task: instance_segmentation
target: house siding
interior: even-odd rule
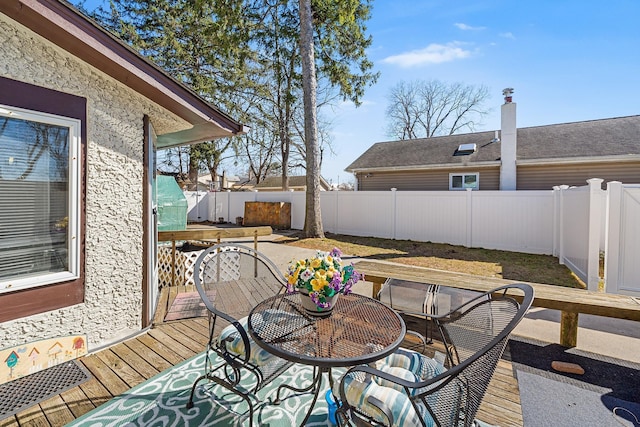
[[[640,183],[640,162],[613,162],[609,163],[575,164],[555,165],[538,165],[534,166],[522,165],[518,165],[517,172],[517,190],[547,190],[551,189],[555,186],[565,185],[572,186],[582,186],[586,185],[586,181],[591,178],[599,178],[603,179],[603,188],[606,187],[606,183],[610,181],[619,181],[625,183]]]
[[[45,338],[87,333],[89,349],[114,342],[141,329],[142,301],[143,235],[143,116],[148,113],[157,129],[177,129],[184,127],[184,122],[92,67],[53,45],[0,13],[0,75],[15,80],[87,98],[86,144],[85,259],[85,298],[83,303],[5,322],[0,329],[0,348],[16,345]]]
[[[449,191],[449,173],[479,173],[480,190],[499,190],[500,174],[499,167],[489,168],[470,168],[462,168],[435,170],[430,170],[387,172],[372,172],[368,175],[367,173],[360,173],[356,175],[358,183],[358,191],[387,191],[394,187],[399,191]]]

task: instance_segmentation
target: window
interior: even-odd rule
[[[8,292],[77,279],[80,275],[80,164],[79,166],[81,120],[8,106],[0,104],[0,293]]]
[[[450,173],[449,176],[449,190],[464,190],[468,188],[475,190],[479,190],[479,173],[468,173],[464,174],[460,173]]]

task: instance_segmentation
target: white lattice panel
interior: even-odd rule
[[[175,285],[177,286],[190,284],[194,286],[193,275],[193,268],[196,258],[203,251],[187,252],[176,250],[176,254]],[[160,287],[172,286],[172,250],[171,246],[160,246],[158,250],[158,279]]]
[[[205,250],[186,252],[176,250],[176,274],[175,285],[195,285],[194,273],[194,269],[197,258]],[[160,246],[158,252],[158,267],[159,287],[172,286],[172,250],[170,246]],[[235,280],[240,278],[240,259],[241,255],[238,253],[226,253],[221,259],[220,272],[220,280]],[[216,280],[217,269],[214,262],[207,267],[206,280]],[[203,277],[203,268],[201,265],[200,274],[201,280]]]
[[[192,252],[181,252],[181,257],[180,259],[182,263],[181,267],[183,272],[183,285],[195,285],[194,277],[194,268],[197,258],[202,251],[194,251]]]
[[[226,252],[217,259],[220,260],[219,279],[217,278],[218,270],[216,260],[207,265],[204,271],[204,281],[221,281],[236,280],[240,278],[240,254],[236,252]],[[201,279],[203,272],[201,268]]]
[[[172,272],[171,263],[172,265],[172,261],[171,246],[160,246],[158,249],[158,277],[159,287],[171,286]]]

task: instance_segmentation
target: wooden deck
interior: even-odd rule
[[[79,359],[93,375],[92,379],[85,383],[6,419],[0,420],[0,427],[19,426],[63,426],[84,414],[170,367],[203,351],[208,340],[207,330],[208,326],[206,318],[200,318],[163,323],[164,312],[177,292],[193,291],[184,287],[171,287],[163,290],[156,320],[154,327],[138,336],[98,352]],[[523,425],[522,416],[517,382],[507,355],[499,364],[477,417],[486,422],[503,427]]]

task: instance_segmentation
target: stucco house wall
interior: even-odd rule
[[[86,187],[85,302],[80,304],[3,323],[0,329],[0,348],[45,338],[86,333],[89,348],[107,344],[141,329],[143,242],[143,115],[148,114],[157,130],[186,128],[186,123],[99,71],[53,45],[0,13],[0,76],[87,98]]]

